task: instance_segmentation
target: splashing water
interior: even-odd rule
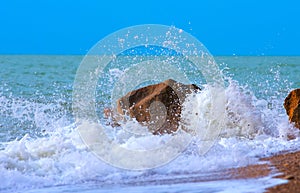
[[[252,82],[244,76],[248,74],[242,70],[249,66],[235,66],[235,63],[241,64],[249,62],[249,58],[240,58],[237,63],[236,58],[216,58],[227,63],[228,68],[222,68],[228,78],[225,92],[226,108],[224,120],[218,120],[211,111],[211,105],[219,100],[212,95],[213,89],[203,83],[201,92],[190,96],[184,105],[183,115],[185,122],[197,132],[207,127],[207,120],[213,119],[222,122],[224,126],[219,137],[211,148],[205,154],[201,154],[201,140],[194,138],[188,147],[183,153],[170,163],[154,169],[142,171],[132,171],[115,168],[103,162],[87,149],[76,129],[70,110],[70,94],[63,87],[55,88],[65,94],[48,97],[46,89],[33,99],[16,92],[17,86],[2,84],[0,92],[0,126],[1,130],[0,163],[0,191],[16,191],[39,188],[52,187],[52,191],[64,184],[69,189],[84,190],[84,184],[91,184],[92,189],[102,188],[106,190],[117,185],[118,189],[126,191],[132,187],[143,185],[151,190],[175,182],[184,182],[192,188],[191,179],[202,181],[225,169],[239,167],[257,163],[260,158],[282,151],[293,151],[300,147],[298,132],[289,122],[281,105],[287,90],[300,83],[289,80],[278,71],[283,70],[282,74],[287,74],[288,69],[274,67],[269,70],[269,58],[263,60],[266,62],[256,67],[264,71],[250,76],[254,78]],[[117,130],[114,137],[125,147],[141,149],[165,143],[172,136],[168,135],[160,136],[124,136],[123,130]],[[140,125],[130,121],[126,126],[132,129],[139,129]],[[12,80],[14,76],[26,73],[16,67],[15,73],[10,74]],[[70,61],[76,64],[80,59],[65,56],[64,60]],[[70,69],[64,68],[65,74],[73,72],[75,67]],[[54,59],[46,56],[43,60],[51,63]],[[51,71],[48,67],[45,71],[55,76],[55,70]],[[25,69],[33,68],[24,64],[23,59],[17,62],[23,63]],[[64,83],[72,85],[72,76]],[[114,74],[123,74],[117,69],[110,72]],[[269,186],[277,183],[268,178]],[[263,70],[274,72],[275,76],[271,76]],[[224,190],[224,186],[220,180],[219,189]],[[294,135],[296,139],[288,140],[289,135]],[[257,63],[258,58],[253,58],[252,63]],[[211,185],[207,183],[203,185],[206,189]],[[5,78],[0,78],[1,83],[5,82]],[[278,60],[278,58],[272,58],[272,62]],[[229,182],[223,181],[223,183],[236,183],[233,181]],[[216,182],[213,191],[218,187]],[[292,59],[299,63],[300,59]],[[268,183],[262,180],[261,184]],[[260,82],[264,79],[269,81]],[[288,62],[285,67],[289,67]]]
[[[143,171],[129,171],[115,168],[103,162],[90,152],[82,141],[68,112],[62,109],[68,108],[62,106],[64,99],[60,99],[60,102],[48,103],[36,102],[13,96],[7,97],[5,93],[0,96],[1,109],[0,114],[6,118],[1,120],[1,128],[8,128],[1,132],[0,171],[0,191],[15,191],[43,187],[76,184],[84,184],[94,182],[104,185],[153,184],[162,184],[174,181],[174,179],[182,179],[205,176],[224,169],[243,166],[257,162],[259,158],[271,155],[277,152],[297,149],[300,145],[297,132],[289,122],[283,110],[276,105],[269,106],[269,101],[260,96],[256,97],[253,92],[236,81],[228,78],[226,90],[226,111],[224,120],[218,120],[224,122],[224,127],[218,139],[210,150],[204,156],[198,151],[201,146],[201,140],[195,138],[184,152],[174,160],[168,164],[155,169]],[[197,131],[205,128],[207,123],[205,120],[214,118],[210,108],[217,99],[211,97],[212,89],[203,84],[204,89],[200,93],[190,96],[184,106],[183,116],[186,122]],[[145,148],[162,143],[170,137],[169,135],[159,136],[146,136],[138,138],[131,136],[123,136],[122,131],[116,131],[116,138],[123,139],[119,141],[125,146],[131,148]],[[282,98],[271,98],[273,104],[282,103]],[[10,127],[14,122],[19,126],[11,133]],[[128,123],[127,127],[142,127],[137,123]],[[297,137],[292,140],[287,140],[287,136],[292,134]],[[113,71],[114,74],[122,74],[118,71]]]

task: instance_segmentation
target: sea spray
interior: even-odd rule
[[[2,65],[0,69],[1,76],[0,97],[0,136],[1,140],[0,151],[0,192],[18,192],[41,187],[57,188],[58,189],[64,185],[68,188],[77,190],[78,185],[80,190],[85,189],[88,183],[96,183],[98,189],[106,185],[110,188],[114,185],[122,186],[127,183],[131,188],[135,184],[153,185],[172,183],[176,180],[187,183],[189,179],[201,179],[201,175],[206,179],[212,179],[223,174],[217,172],[228,168],[244,166],[258,162],[258,158],[269,156],[282,151],[291,151],[299,149],[300,144],[297,130],[290,124],[282,106],[284,98],[290,89],[299,86],[298,75],[299,69],[298,64],[300,60],[296,57],[215,57],[220,62],[225,61],[228,65],[228,77],[232,77],[233,81],[226,80],[226,104],[231,116],[224,116],[224,133],[217,139],[212,147],[203,155],[199,154],[200,143],[196,138],[192,140],[188,148],[174,160],[166,165],[155,169],[142,171],[132,171],[117,169],[103,162],[90,152],[81,139],[71,114],[70,91],[77,66],[82,58],[81,56],[11,56],[3,61],[14,60],[14,65]],[[112,129],[108,125],[106,129],[112,139],[114,139],[124,147],[135,149],[151,148],[172,137],[168,135],[163,136],[139,137],[125,135],[121,128]],[[197,107],[201,105],[205,110],[205,105],[214,102],[204,96],[209,90],[204,89],[203,94],[195,95],[193,101],[206,101],[206,103],[196,103],[190,103],[192,112],[202,111]],[[127,130],[143,128],[136,123],[126,122]],[[254,135],[248,136],[247,131],[253,129],[248,127],[248,122],[253,123]],[[99,101],[100,105],[109,105],[108,101]],[[37,77],[33,73],[38,67],[40,73]],[[34,61],[41,61],[51,68],[42,65]],[[31,84],[43,80],[46,84]],[[198,123],[204,120],[198,119],[191,119]],[[206,88],[205,84],[200,84],[201,88]],[[213,182],[214,187],[219,183]],[[116,74],[124,72],[119,70]],[[41,85],[49,85],[45,88]],[[238,121],[234,125],[232,121]],[[201,124],[198,128],[204,128]],[[227,186],[230,182],[224,182]],[[288,136],[293,135],[294,139]],[[198,80],[198,76],[193,79]],[[257,185],[258,181],[253,182]]]
[[[124,170],[115,168],[103,162],[92,153],[89,150],[82,141],[76,129],[76,124],[72,124],[66,127],[58,127],[44,136],[36,136],[32,137],[27,134],[21,139],[8,142],[3,144],[4,148],[0,152],[1,190],[16,190],[26,188],[52,186],[66,184],[80,183],[97,180],[99,183],[108,184],[112,183],[123,184],[129,182],[135,182],[159,181],[159,179],[168,179],[170,180],[191,174],[196,174],[200,176],[215,171],[219,171],[223,169],[243,166],[257,162],[259,157],[264,157],[283,150],[293,150],[299,147],[298,137],[292,140],[288,140],[281,136],[286,136],[288,131],[294,131],[293,127],[281,117],[269,128],[269,132],[262,132],[268,128],[269,121],[274,121],[274,117],[278,116],[276,109],[267,109],[266,103],[258,100],[253,96],[246,92],[236,83],[231,82],[226,89],[226,112],[225,120],[219,120],[225,123],[221,134],[217,139],[212,147],[203,155],[199,154],[199,148],[201,148],[201,140],[194,138],[186,150],[178,157],[168,164],[155,169],[148,170],[137,172]],[[207,125],[204,119],[199,119],[200,114],[206,118],[209,112],[209,104],[213,102],[211,97],[207,94],[211,90],[205,88],[203,91],[195,95],[187,102],[186,106],[191,106],[189,110],[194,116],[198,111],[198,118],[192,117],[189,119],[199,130]],[[138,138],[128,136],[123,138],[120,130],[116,132],[119,142],[125,147],[134,149],[147,148],[152,145],[154,146],[172,137],[171,135],[159,136],[145,136]],[[130,124],[126,127],[139,127],[139,124]],[[237,118],[233,117],[232,113],[235,113]],[[58,119],[52,119],[54,123]],[[251,128],[248,124],[254,124]],[[233,102],[238,101],[239,105]],[[290,129],[285,130],[286,126]],[[232,123],[233,120],[237,122]]]

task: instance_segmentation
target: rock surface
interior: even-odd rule
[[[292,91],[291,91],[287,97],[286,98],[284,102],[284,106],[291,122],[295,123],[295,126],[300,129],[300,89],[296,89]]]
[[[171,79],[165,81],[157,84],[151,85],[132,91],[128,93],[117,101],[117,112],[123,115],[128,115],[132,118],[134,118],[139,122],[145,125],[147,125],[149,130],[154,134],[158,134],[171,133],[177,131],[179,125],[182,106],[182,104],[189,93],[200,91],[199,87],[193,84],[187,85],[177,82]]]

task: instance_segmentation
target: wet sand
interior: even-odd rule
[[[277,185],[266,190],[267,193],[296,193],[300,192],[300,151],[296,152],[290,153],[283,153],[266,158],[262,158],[261,161],[266,161],[270,163],[254,165],[250,165],[250,166],[233,169],[229,169],[228,171],[233,179],[257,178],[271,175],[276,173],[275,178],[279,178],[287,180],[288,182],[283,184]],[[280,172],[282,174],[276,174]]]
[[[202,182],[211,181],[226,180],[239,179],[260,178],[270,176],[274,176],[274,178],[280,178],[288,181],[286,183],[280,184],[269,188],[264,191],[270,193],[286,193],[300,193],[300,150],[299,152],[289,153],[283,153],[269,157],[260,159],[262,163],[258,164],[245,166],[246,167],[233,168],[219,171],[211,172],[207,175],[201,175],[189,176],[185,178],[181,177],[177,179],[165,179],[158,182],[156,180],[144,182],[134,182],[134,185],[155,184],[174,184],[179,183]]]
[[[276,169],[282,173],[282,174],[275,177],[280,178],[288,180],[288,183],[283,184],[272,187],[270,188],[265,192],[272,193],[278,192],[283,193],[289,193],[296,192],[294,193],[300,192],[300,151],[292,153],[285,153],[273,156],[269,158],[265,158],[261,160],[266,160],[270,161],[272,165],[276,167]]]

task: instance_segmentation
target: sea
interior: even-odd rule
[[[288,182],[284,179],[272,178],[281,172],[275,170],[269,175],[250,179],[233,179],[224,171],[253,164],[263,164],[260,158],[271,156],[277,153],[295,151],[300,149],[299,132],[289,121],[283,106],[284,100],[291,90],[300,87],[300,57],[296,56],[215,56],[214,58],[224,82],[224,99],[226,107],[223,116],[217,117],[212,116],[217,112],[211,112],[211,107],[215,99],[208,94],[214,90],[200,77],[190,74],[191,83],[197,84],[202,90],[186,101],[186,113],[195,112],[203,117],[189,117],[188,124],[201,131],[212,118],[222,123],[220,134],[214,139],[214,143],[204,152],[200,152],[201,143],[196,134],[192,140],[178,156],[166,163],[152,168],[133,170],[118,167],[104,161],[84,143],[78,130],[73,110],[74,82],[84,55],[0,55],[0,192],[49,193],[54,192],[82,192],[86,193],[101,192],[179,192],[199,193],[204,192],[264,192],[266,188]],[[112,138],[123,138],[118,142],[131,149],[155,145],[171,138],[173,134],[160,136],[147,135],[142,137],[122,135],[122,129],[114,129],[102,115],[103,108],[111,107],[111,97],[109,93],[114,85],[113,82],[126,71],[126,62],[122,68],[108,69],[103,79],[97,82],[96,105],[99,121],[116,132],[110,134]],[[137,129],[144,127],[134,123],[125,126]],[[213,127],[209,129],[218,129]],[[154,157],[149,159],[158,159]]]

